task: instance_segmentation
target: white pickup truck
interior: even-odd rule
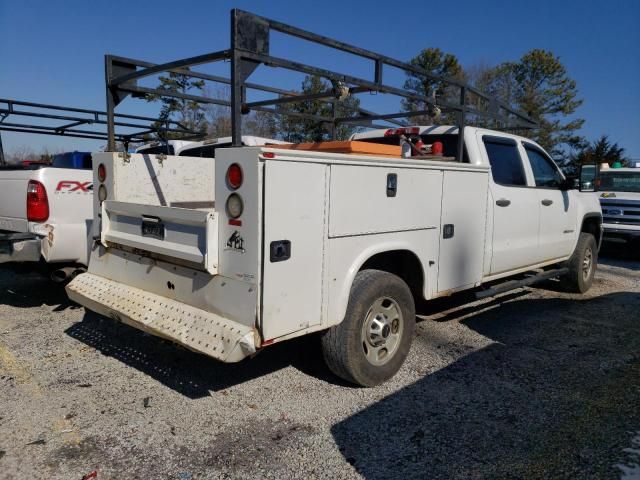
[[[43,167],[35,170],[18,168],[0,170],[0,263],[9,262],[37,262],[42,259],[53,266],[52,278],[62,281],[88,263],[88,237],[91,223],[93,219],[92,194],[92,169]]]
[[[456,163],[458,129],[454,127],[408,127],[357,134],[348,142],[231,148],[218,152],[215,159],[163,155],[149,161],[136,154],[101,153],[94,155],[95,213],[95,236],[88,272],[77,277],[66,287],[70,298],[95,311],[225,362],[236,362],[272,344],[313,332],[321,332],[325,361],[336,375],[362,386],[374,386],[393,376],[406,358],[414,333],[416,299],[427,300],[470,289],[498,292],[501,286],[488,288],[487,283],[536,270],[535,276],[509,283],[508,289],[559,274],[569,290],[583,293],[592,285],[601,235],[602,215],[596,194],[577,192],[542,148],[531,140],[506,133],[470,127],[464,129],[464,162]],[[406,136],[420,137],[426,154],[404,159],[399,145]]]
[[[604,240],[631,244],[640,242],[640,166],[635,168],[611,168],[600,170],[599,178],[600,201],[603,213],[604,223]]]

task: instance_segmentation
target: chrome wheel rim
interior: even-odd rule
[[[397,302],[391,298],[387,297],[381,297],[375,301],[369,309],[365,318],[361,331],[361,342],[363,352],[368,362],[373,365],[378,366],[386,364],[395,354],[399,347],[404,328],[404,324],[402,312]]]
[[[591,274],[593,267],[593,253],[591,248],[587,248],[584,255],[583,259],[582,268],[583,279],[588,280]]]

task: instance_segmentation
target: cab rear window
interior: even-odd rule
[[[174,155],[174,149],[172,145],[161,145],[157,146],[140,149],[136,153],[143,154],[154,155],[161,154],[170,155]]]

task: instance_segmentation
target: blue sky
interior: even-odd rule
[[[575,79],[584,102],[576,114],[587,121],[581,133],[592,140],[604,133],[625,148],[631,157],[640,158],[640,0],[580,1],[557,0],[513,1],[483,0],[448,2],[330,1],[176,1],[68,0],[0,0],[0,97],[105,110],[103,55],[109,53],[156,62],[163,62],[226,48],[229,43],[229,9],[238,7],[394,57],[407,60],[421,49],[433,46],[456,55],[464,66],[479,64],[492,65],[509,60],[516,60],[533,47],[547,49],[560,56],[571,77]],[[347,56],[313,48],[299,42],[295,44],[275,41],[272,53],[335,69],[350,67],[362,75],[369,75],[370,67]],[[43,147],[88,150],[100,148],[104,142],[24,134],[2,133],[6,152],[25,144],[37,151]],[[300,79],[277,69],[256,72],[253,81],[264,81],[278,74],[277,82],[289,88],[299,87]],[[126,100],[118,111],[125,113],[154,114],[157,108],[138,100]],[[385,106],[381,98],[363,99],[364,107]]]

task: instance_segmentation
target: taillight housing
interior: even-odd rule
[[[27,193],[27,217],[28,221],[39,222],[45,222],[49,217],[49,209],[48,198],[45,187],[41,182],[35,180],[31,180],[28,182]]]
[[[226,180],[227,184],[230,189],[235,190],[239,188],[242,184],[243,180],[243,174],[242,169],[239,164],[233,162],[228,168],[226,174]]]
[[[100,165],[99,163],[97,174],[98,172],[98,179],[100,182],[104,182],[106,178],[107,174],[105,165],[101,163]]]
[[[227,215],[232,219],[236,219],[241,216],[243,212],[244,206],[242,199],[237,193],[233,193],[227,198],[226,207]]]

